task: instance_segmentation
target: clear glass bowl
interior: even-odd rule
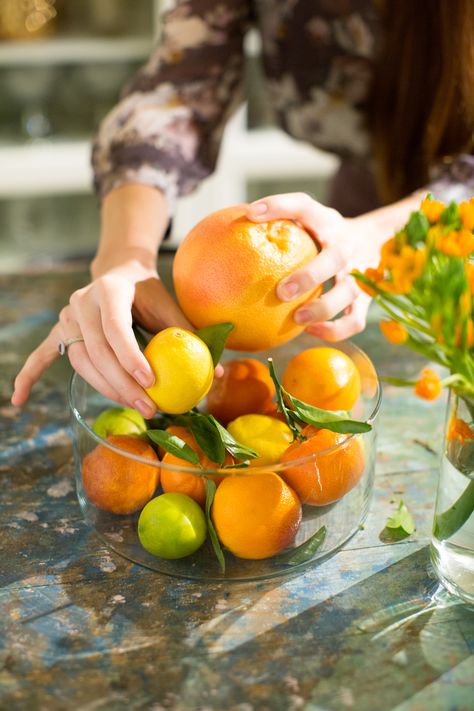
[[[337,348],[346,353],[354,362],[361,376],[361,395],[352,411],[352,417],[369,421],[373,429],[368,433],[352,435],[339,445],[297,461],[298,465],[305,464],[307,476],[314,476],[316,482],[319,475],[319,465],[327,466],[328,460],[337,464],[345,448],[357,446],[362,456],[363,470],[355,486],[344,496],[334,503],[324,506],[307,505],[302,501],[302,520],[291,548],[270,558],[251,560],[237,557],[224,549],[226,570],[222,573],[209,539],[194,555],[174,560],[162,559],[151,554],[141,546],[137,532],[137,524],[140,511],[130,515],[117,515],[97,508],[87,497],[82,482],[82,466],[85,457],[100,444],[107,446],[120,455],[149,465],[153,463],[114,447],[93,432],[91,428],[96,417],[106,408],[115,405],[96,392],[75,373],[71,380],[69,394],[72,422],[78,499],[86,521],[106,545],[129,560],[165,574],[193,579],[210,580],[256,580],[297,573],[307,566],[332,554],[356,532],[367,515],[373,486],[377,419],[381,397],[381,388],[374,366],[366,354],[350,342],[337,343]],[[226,351],[222,361],[249,356],[265,362],[269,355],[273,358],[276,370],[280,377],[289,361],[302,350],[323,344],[308,336],[303,335],[293,341],[261,354],[248,354]],[[323,525],[326,529],[326,535],[322,544],[311,557],[297,564],[287,564],[290,549],[300,546],[318,531]],[[272,466],[252,467],[251,474],[272,470],[284,478],[285,470],[296,465],[296,461]],[[230,476],[249,475],[241,470],[212,470],[208,473]],[[194,471],[188,467],[180,467],[158,462],[155,466],[186,472]],[[162,493],[159,487],[155,495]],[[205,411],[205,402],[201,408]]]

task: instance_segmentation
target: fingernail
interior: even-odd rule
[[[288,281],[290,282],[285,282],[279,285],[278,290],[278,295],[281,300],[288,301],[292,300],[299,292],[299,287],[296,282]]]
[[[155,380],[153,373],[150,371],[145,371],[140,369],[134,370],[134,376],[137,381],[141,386],[145,388],[150,387],[154,384]]]
[[[267,204],[264,202],[258,202],[256,203],[252,203],[249,208],[249,211],[254,215],[263,215],[266,211],[267,213],[268,208]]]
[[[152,406],[149,405],[146,401],[142,400],[136,400],[134,403],[135,408],[146,418],[152,417],[155,413],[156,409]]]
[[[311,311],[307,309],[301,309],[296,312],[294,316],[295,322],[301,325],[311,322],[313,320],[313,316]]]

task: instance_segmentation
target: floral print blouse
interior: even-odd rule
[[[353,190],[358,191],[359,211],[374,207],[375,192],[370,185],[370,145],[365,116],[377,42],[381,41],[381,28],[374,0],[171,0],[165,0],[160,42],[148,62],[129,83],[120,102],[103,121],[93,146],[93,163],[96,188],[101,195],[124,183],[137,182],[157,187],[164,192],[171,211],[177,197],[190,193],[215,167],[221,138],[227,119],[244,99],[243,39],[249,27],[257,27],[262,37],[262,58],[266,94],[281,127],[291,135],[320,148],[335,152],[351,168],[347,176]],[[445,199],[459,199],[474,192],[474,156],[458,156],[453,162],[442,165],[430,187]],[[348,191],[342,179],[340,192]]]

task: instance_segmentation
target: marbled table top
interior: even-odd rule
[[[11,382],[21,362],[53,323],[68,294],[86,281],[86,271],[64,265],[47,273],[28,273],[0,278],[0,585],[0,710],[149,710],[322,711],[426,711],[474,709],[474,610],[449,598],[438,587],[429,563],[429,542],[445,401],[426,403],[418,400],[408,391],[385,387],[381,415],[374,498],[366,524],[337,555],[297,576],[256,583],[199,583],[170,578],[130,563],[108,550],[84,524],[75,495],[66,390],[69,368],[66,358],[56,364],[36,388],[30,403],[21,413],[9,404]],[[372,358],[381,374],[417,374],[421,361],[383,341],[374,319],[357,341]],[[403,498],[416,519],[416,533],[403,541],[388,544],[380,534],[396,500]],[[164,267],[169,270],[169,256],[163,255]]]

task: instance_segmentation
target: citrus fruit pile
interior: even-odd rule
[[[281,301],[275,292],[280,281],[310,261],[319,253],[314,240],[298,223],[288,220],[254,223],[245,218],[245,204],[215,212],[197,224],[181,244],[174,259],[173,277],[176,295],[183,312],[196,329],[195,333],[182,328],[166,328],[153,337],[144,350],[155,376],[155,384],[146,391],[159,410],[159,419],[152,424],[126,408],[112,408],[99,415],[92,428],[104,441],[84,458],[82,472],[84,493],[93,505],[112,514],[138,514],[138,538],[145,549],[155,556],[172,559],[191,555],[203,545],[207,535],[222,566],[223,548],[238,558],[259,559],[276,556],[293,544],[302,520],[303,505],[326,506],[339,500],[358,484],[364,470],[364,451],[361,434],[371,426],[351,419],[350,412],[359,398],[361,387],[359,372],[353,361],[342,351],[328,347],[308,348],[289,361],[280,381],[272,364],[249,357],[238,357],[224,362],[222,377],[214,378],[214,368],[220,362],[224,346],[234,350],[260,352],[289,341],[304,330],[292,319],[296,309],[322,292],[320,286],[291,301]]]
[[[191,555],[202,546],[211,528],[218,545],[237,557],[256,560],[276,556],[292,544],[302,521],[303,505],[326,506],[339,500],[355,487],[363,474],[365,464],[362,438],[302,422],[296,437],[294,427],[277,408],[278,390],[289,400],[292,396],[323,413],[351,409],[360,395],[360,375],[352,360],[340,350],[326,347],[309,348],[291,360],[282,375],[283,387],[273,380],[268,367],[253,358],[232,359],[224,363],[222,377],[215,378],[209,390],[206,371],[211,354],[205,343],[201,340],[202,349],[188,349],[189,344],[200,337],[181,329],[167,329],[173,333],[160,332],[159,346],[152,340],[146,351],[152,365],[156,365],[150,355],[158,352],[161,365],[169,357],[170,380],[157,380],[154,393],[162,408],[161,421],[145,430],[148,441],[143,440],[142,421],[123,408],[112,408],[101,413],[93,425],[94,431],[106,439],[84,458],[82,472],[84,492],[93,505],[112,514],[138,514],[138,537],[144,548],[155,556],[171,560]],[[193,363],[208,351],[191,376],[186,390],[175,388],[173,357],[185,381],[187,374],[186,357],[176,358],[176,331],[180,332],[179,341]],[[213,438],[218,433],[223,450],[220,456]],[[200,401],[206,389],[208,393],[206,404]],[[168,353],[162,343],[171,344]]]

